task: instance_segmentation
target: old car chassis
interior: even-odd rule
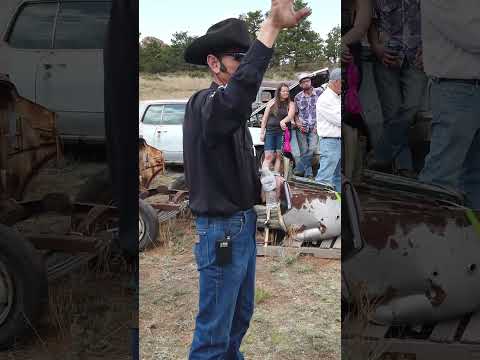
[[[61,152],[56,126],[56,114],[24,98],[18,94],[15,87],[6,76],[0,74],[0,349],[7,348],[13,344],[16,339],[32,328],[40,317],[44,305],[48,300],[48,281],[52,281],[64,275],[98,255],[109,246],[116,231],[117,216],[115,207],[88,203],[72,202],[68,195],[59,193],[46,194],[43,198],[26,201],[21,201],[26,187],[42,166],[52,159],[60,160]],[[36,224],[39,215],[49,214],[67,219],[68,226],[64,232],[50,231],[41,232]],[[29,221],[31,226],[22,226]]]

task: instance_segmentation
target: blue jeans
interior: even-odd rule
[[[267,129],[265,135],[264,151],[276,151],[281,152],[283,144],[283,131],[281,130],[271,130]]]
[[[254,309],[256,254],[256,213],[252,210],[242,211],[230,217],[197,217],[196,224],[199,240],[195,245],[194,251],[199,273],[199,308],[196,320],[194,335],[189,356],[190,360],[219,359],[233,360],[244,359],[239,350],[242,340],[248,328]],[[223,267],[216,264],[216,241],[228,235],[232,238],[232,263]]]
[[[337,192],[341,192],[341,138],[320,138],[320,165],[316,176],[315,181],[319,183],[325,183],[334,187]]]
[[[295,172],[304,173],[305,177],[313,176],[312,163],[313,155],[315,150],[318,146],[318,136],[315,129],[307,133],[303,133],[297,128],[296,134],[300,155],[300,161],[296,165]]]
[[[432,127],[432,134],[430,151],[426,158],[424,168],[420,174],[419,179],[425,182],[441,185],[465,192],[467,197],[467,205],[476,209],[480,209],[480,86],[462,82],[433,80],[431,85]]]
[[[408,134],[409,128],[413,121],[415,115],[420,109],[425,92],[428,79],[424,73],[413,66],[409,66],[405,65],[400,68],[390,68],[378,62],[374,64],[374,76],[383,116],[383,135],[375,149],[375,159],[384,162],[389,162],[395,160],[397,169],[413,170],[412,157],[408,140]]]

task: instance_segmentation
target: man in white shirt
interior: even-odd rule
[[[317,133],[320,139],[320,165],[315,180],[318,183],[327,184],[334,187],[337,192],[341,192],[341,85],[341,70],[338,67],[330,72],[329,83],[326,89],[317,100],[316,107]]]
[[[425,71],[432,81],[430,91],[430,100],[433,118],[430,151],[425,161],[425,165],[418,179],[422,181],[456,189],[466,193],[466,204],[475,209],[480,209],[480,39],[480,14],[478,10],[478,0],[464,0],[459,3],[446,0],[421,0],[423,48],[423,62]]]

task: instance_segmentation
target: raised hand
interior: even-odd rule
[[[301,9],[297,11],[294,10],[294,0],[272,0],[271,5],[271,9],[268,17],[271,21],[273,25],[279,29],[295,27],[297,25],[305,18],[311,14],[311,9],[307,7]]]

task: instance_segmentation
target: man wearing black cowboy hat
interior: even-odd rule
[[[239,349],[253,313],[254,303],[256,248],[255,236],[256,228],[256,216],[252,206],[260,201],[261,188],[257,172],[252,140],[247,125],[253,103],[273,52],[272,48],[281,29],[295,26],[311,12],[308,8],[294,12],[293,0],[273,0],[269,15],[262,25],[256,40],[251,43],[246,24],[239,19],[228,19],[211,26],[205,35],[195,40],[185,51],[185,60],[189,63],[208,66],[213,79],[210,88],[195,93],[188,101],[183,129],[183,146],[185,177],[189,192],[190,207],[196,218],[196,226],[199,237],[194,249],[199,275],[199,309],[189,359],[244,359]]]

